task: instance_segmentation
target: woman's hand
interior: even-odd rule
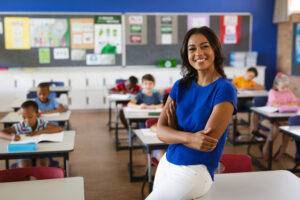
[[[172,99],[170,103],[165,106],[167,106],[166,109],[167,120],[168,126],[172,128],[177,129],[176,111],[176,108],[175,103]]]
[[[189,147],[200,151],[209,152],[214,150],[218,142],[218,140],[214,138],[207,135],[209,132],[210,134],[211,129],[209,128],[210,129],[202,130],[190,135],[188,139],[188,143],[184,144]]]

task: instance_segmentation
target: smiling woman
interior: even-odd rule
[[[232,114],[236,112],[236,106],[237,100],[235,87],[226,78],[223,68],[223,55],[220,42],[217,37],[211,29],[207,27],[189,29],[186,35],[181,49],[182,67],[182,72],[183,78],[177,81],[172,88],[170,95],[158,121],[158,137],[167,144],[170,144],[166,153],[160,161],[156,172],[153,191],[147,198],[148,200],[165,199],[179,200],[180,199],[196,199],[206,194],[209,190],[212,184],[214,173],[223,150],[228,131],[228,125],[231,119]]]

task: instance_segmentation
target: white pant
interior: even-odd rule
[[[199,198],[208,192],[213,182],[209,173],[205,165],[175,165],[167,161],[165,153],[160,161],[156,172],[154,181],[153,190],[145,200],[181,200],[194,199]]]

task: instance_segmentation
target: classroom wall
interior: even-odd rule
[[[278,71],[285,73],[290,75],[292,71],[292,64],[293,36],[293,24],[297,22],[300,22],[300,14],[293,14],[295,15],[291,15],[288,22],[280,23],[278,24],[277,51],[277,67]],[[300,98],[300,90],[299,86],[300,80],[300,76],[291,76],[291,87],[298,97]]]
[[[267,88],[270,88],[276,69],[276,48],[277,28],[272,22],[274,4],[274,0],[253,0],[249,1],[241,0],[187,0],[184,1],[180,0],[150,0],[105,0],[100,1],[98,0],[55,0],[49,1],[27,0],[10,0],[10,1],[1,1],[0,11],[4,12],[11,11],[40,12],[50,12],[54,11],[65,12],[248,12],[252,14],[253,18],[253,34],[252,49],[259,52],[258,64],[267,66],[266,74],[266,84]]]

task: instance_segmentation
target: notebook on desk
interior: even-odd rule
[[[62,142],[63,140],[63,132],[58,132],[60,133],[45,134],[41,134],[36,136],[32,136],[20,135],[21,139],[18,141],[13,141],[9,144],[25,144],[34,143],[36,144],[43,141],[56,142]]]

